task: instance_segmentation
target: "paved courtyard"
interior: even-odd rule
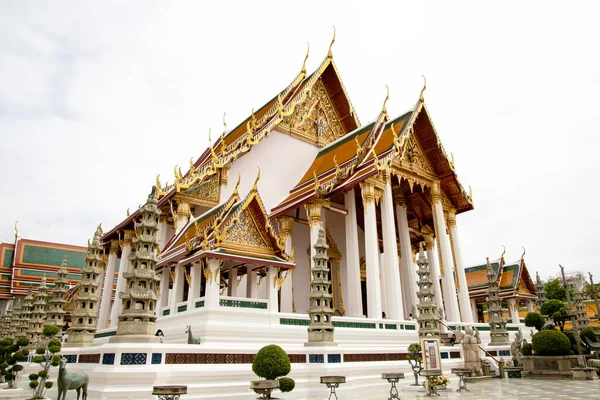
[[[469,392],[456,393],[456,379],[451,378],[451,385],[445,390],[440,390],[438,399],[463,399],[508,400],[517,399],[540,400],[562,399],[579,400],[600,399],[600,381],[546,380],[518,379],[494,379],[483,382],[473,383],[468,383]],[[389,399],[389,391],[382,387],[348,391],[340,390],[338,394],[339,400]],[[327,399],[328,393],[324,386],[322,397],[316,397],[294,396],[293,392],[284,394],[278,392],[273,395],[282,400],[320,400]],[[424,391],[418,391],[409,389],[399,392],[400,399],[404,400],[415,399],[432,399],[426,397]],[[249,399],[257,397],[249,396]]]

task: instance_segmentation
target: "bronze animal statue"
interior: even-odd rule
[[[60,361],[59,371],[57,380],[58,396],[57,400],[65,400],[67,391],[70,390],[77,390],[77,400],[80,400],[80,395],[83,390],[83,395],[81,400],[87,400],[87,389],[89,381],[88,375],[84,372],[74,374],[67,372],[66,367],[67,360],[63,357]]]
[[[193,336],[192,334],[191,325],[186,325],[186,329],[185,333],[188,334],[187,344],[200,344],[201,342],[201,340],[199,336]]]

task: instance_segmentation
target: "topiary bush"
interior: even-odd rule
[[[264,347],[257,353],[253,361],[252,369],[255,374],[260,377],[271,380],[287,375],[291,369],[291,364],[287,353],[279,346],[273,344]]]
[[[531,343],[527,343],[527,342],[523,344],[521,351],[524,356],[531,356],[533,353],[533,346]]]
[[[542,329],[545,324],[545,319],[541,314],[533,312],[529,312],[526,316],[524,321],[526,326],[529,327],[535,327],[538,332],[542,330]]]
[[[18,377],[18,374],[24,367],[17,362],[24,361],[28,354],[28,350],[24,350],[21,348],[29,345],[29,339],[21,337],[17,339],[16,344],[12,338],[5,338],[0,341],[0,373],[8,384],[8,388],[12,389],[16,388],[16,381]]]
[[[52,387],[53,383],[47,380],[49,377],[49,370],[51,366],[58,366],[60,361],[59,353],[61,349],[61,340],[53,339],[60,330],[57,326],[51,325],[44,326],[43,333],[44,337],[48,340],[46,347],[41,347],[36,350],[36,355],[31,362],[40,364],[42,369],[36,374],[29,374],[30,386],[33,390],[33,399],[40,399],[44,398],[46,391]]]
[[[295,387],[295,382],[292,378],[284,377],[279,379],[279,388],[281,392],[291,392]]]
[[[536,355],[559,356],[571,354],[571,344],[569,338],[561,332],[554,330],[544,330],[535,334],[532,339],[533,349]]]

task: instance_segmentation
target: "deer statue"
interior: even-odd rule
[[[193,336],[192,332],[191,325],[186,325],[186,329],[185,333],[188,334],[187,343],[190,344],[200,344],[201,342],[201,340],[199,336]]]
[[[81,399],[80,398],[81,391],[83,391],[83,395],[81,400],[87,400],[87,389],[89,381],[88,375],[84,372],[73,374],[67,372],[66,367],[67,360],[63,357],[60,361],[59,371],[57,380],[58,396],[57,400],[65,400],[67,391],[70,390],[77,390],[77,400]]]

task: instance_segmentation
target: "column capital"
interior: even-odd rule
[[[434,240],[434,235],[432,234],[424,234],[425,247],[427,251],[432,250],[433,250],[435,241]]]
[[[360,185],[363,202],[363,204],[373,204],[378,203],[381,197],[382,193],[380,189],[376,187],[375,182],[369,179],[368,180],[361,182]]]
[[[191,208],[189,203],[180,200],[180,201],[177,202],[177,216],[180,217],[190,217],[191,215]]]
[[[440,181],[434,181],[431,187],[432,200],[434,203],[437,202],[442,202],[441,190]]]
[[[320,224],[321,220],[321,212],[323,207],[329,205],[329,201],[324,199],[316,199],[304,204],[305,209],[306,209],[309,227],[313,227],[316,224]]]
[[[393,199],[394,203],[404,207],[406,203],[405,204],[405,199],[404,195],[400,186],[398,185],[399,186],[394,186],[392,187],[392,191]]]
[[[166,213],[164,212],[159,215],[159,222],[167,222],[168,220],[169,215]]]
[[[285,237],[291,236],[292,232],[292,229],[294,218],[290,216],[284,215],[285,216],[278,217],[277,222],[278,221],[280,228],[281,235]]]
[[[449,209],[448,212],[448,228],[456,228],[456,210],[454,209]]]
[[[132,239],[135,235],[135,231],[133,230],[124,230],[123,233],[123,240],[119,243],[122,250],[124,248],[122,247],[130,246],[131,248],[132,244],[133,246]]]
[[[118,252],[120,248],[118,239],[114,239],[110,241],[110,247],[109,254],[118,254]]]

